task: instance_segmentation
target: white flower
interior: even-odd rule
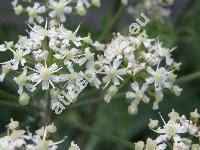
[[[64,65],[66,65],[70,63],[71,62],[77,63],[78,59],[77,58],[78,49],[74,48],[70,49],[58,50],[56,54],[53,56],[58,59],[63,59],[64,61]]]
[[[128,62],[127,71],[129,74],[134,75],[135,75],[141,71],[145,68],[145,63],[140,63],[132,62]]]
[[[10,138],[10,136],[5,136],[1,138],[0,139],[0,148],[3,149],[13,150],[17,148],[19,148],[25,144],[25,140],[23,139],[18,138],[13,140],[13,139]]]
[[[72,10],[72,7],[68,6],[67,5],[72,1],[70,0],[59,0],[58,2],[54,0],[50,0],[49,2],[49,6],[52,10],[53,9],[50,13],[49,11],[49,16],[52,18],[58,17],[61,22],[65,22],[66,20],[65,14],[70,14]]]
[[[101,84],[101,82],[97,77],[97,75],[94,69],[95,68],[91,68],[87,70],[86,70],[84,74],[83,75],[84,79],[88,80],[86,81],[90,83],[90,85],[95,86],[97,88],[99,88]]]
[[[107,87],[111,81],[113,82],[115,86],[120,84],[120,83],[119,79],[123,81],[123,78],[121,76],[126,74],[126,68],[123,68],[119,69],[121,62],[122,61],[120,61],[116,59],[113,61],[113,65],[109,64],[110,65],[106,65],[104,66],[104,70],[105,72],[101,73],[107,75],[103,77],[103,82],[106,83],[105,87]]]
[[[128,47],[129,43],[129,40],[125,37],[121,35],[118,33],[116,38],[113,39],[110,44],[108,44],[106,49],[104,53],[105,58],[110,61],[114,59],[115,57],[118,58],[122,58],[123,56],[124,49]]]
[[[140,90],[138,83],[139,82],[135,82],[131,84],[132,89],[136,92],[128,92],[126,93],[126,97],[130,99],[134,99],[133,100],[132,104],[133,102],[136,106],[137,105],[141,102],[140,101],[146,102],[144,103],[148,103],[150,100],[145,94],[146,91],[148,87],[146,84],[143,84],[143,85]]]
[[[59,76],[60,80],[60,82],[68,81],[67,82],[67,86],[68,88],[72,88],[74,86],[78,86],[80,82],[83,78],[81,74],[82,73],[76,72],[75,72],[72,65],[71,65],[67,66],[67,67],[70,73],[68,74],[62,74]]]
[[[94,62],[94,53],[91,52],[89,47],[87,47],[84,52],[86,52],[80,56],[84,56],[80,58],[79,58],[78,62],[80,66],[83,65],[87,60],[87,64],[86,67],[91,66]]]
[[[162,47],[162,43],[158,43],[160,42],[156,43],[155,48],[155,52],[158,56],[163,57],[165,58],[166,62],[167,65],[171,65],[174,61],[171,57],[171,53],[174,49],[175,48],[171,49],[172,50]]]
[[[179,123],[175,123],[174,121],[169,120],[168,123],[163,126],[163,128],[159,128],[154,132],[160,133],[158,134],[162,134],[158,137],[157,136],[156,142],[159,143],[163,142],[167,140],[170,140],[173,136],[173,140],[176,142],[182,141],[181,140],[181,136],[180,138],[179,134],[182,134],[187,132],[187,129]]]
[[[25,65],[26,61],[26,59],[24,57],[31,52],[29,50],[25,50],[25,51],[21,49],[17,49],[15,52],[14,50],[10,48],[10,50],[13,52],[14,58],[10,60],[12,61],[10,61],[12,65],[12,69],[14,70],[18,70],[19,63],[20,64],[23,66]]]
[[[42,26],[35,25],[32,27],[29,25],[28,25],[31,30],[30,34],[29,32],[31,41],[35,42],[33,44],[36,42],[39,46],[41,42],[42,41],[46,38],[45,37],[49,36],[49,32],[47,28],[47,23],[46,21],[45,28],[41,27]]]
[[[59,77],[56,75],[53,74],[55,73],[62,69],[63,68],[58,68],[58,65],[54,64],[56,63],[53,64],[49,67],[47,67],[46,62],[44,67],[43,65],[39,63],[35,65],[35,69],[31,69],[30,67],[30,69],[36,72],[37,73],[34,73],[28,76],[28,80],[32,80],[31,81],[36,83],[35,86],[36,86],[40,83],[42,82],[42,89],[44,90],[48,90],[49,88],[49,82],[50,84],[54,89],[56,87],[53,84],[53,82],[58,83],[59,81]]]
[[[41,6],[40,3],[34,3],[34,6],[32,7],[27,7],[26,10],[28,13],[29,17],[28,21],[31,25],[32,24],[34,23],[34,19],[35,20],[40,24],[44,22],[44,18],[38,14],[42,14],[45,13],[46,9],[45,6]]]
[[[73,32],[69,30],[65,29],[63,25],[61,25],[58,29],[57,33],[58,32],[59,33],[58,38],[63,40],[64,43],[68,43],[65,45],[68,45],[70,41],[77,47],[81,46],[82,45],[80,41],[81,41],[81,38],[76,36],[77,33],[80,27],[80,25],[78,26],[74,32]]]
[[[33,55],[34,59],[39,62],[46,60],[47,60],[48,55],[48,51],[39,49],[39,50],[31,52],[33,53]]]
[[[147,84],[151,84],[154,83],[155,89],[155,91],[159,91],[163,89],[161,88],[169,88],[171,84],[170,85],[168,74],[170,73],[163,67],[159,68],[158,65],[156,70],[155,70],[150,67],[149,66],[146,70],[152,77],[147,78],[146,80]]]
[[[31,85],[33,84],[27,83],[28,78],[27,73],[27,67],[24,67],[22,74],[17,77],[14,77],[14,81],[18,84],[19,88],[18,92],[19,94],[23,93],[23,91],[24,85],[29,91],[33,92],[35,90],[35,86]]]

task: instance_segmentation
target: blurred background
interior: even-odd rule
[[[69,107],[60,116],[54,116],[53,120],[58,128],[58,132],[53,136],[58,140],[65,136],[69,136],[59,149],[64,149],[73,139],[83,150],[113,150],[130,149],[130,142],[135,142],[139,140],[145,140],[149,137],[153,138],[155,135],[148,127],[149,118],[160,119],[159,112],[166,118],[168,113],[174,108],[178,113],[187,115],[196,108],[200,108],[200,21],[200,0],[175,0],[174,4],[168,8],[172,14],[164,20],[154,20],[150,18],[151,23],[145,28],[151,37],[159,37],[165,46],[170,47],[177,47],[174,53],[175,60],[182,63],[181,69],[178,73],[179,78],[177,82],[183,89],[182,95],[177,97],[170,93],[165,93],[164,102],[162,102],[158,111],[153,111],[151,105],[140,104],[138,115],[134,116],[129,115],[127,111],[128,103],[124,101],[123,97],[117,99],[109,104],[105,103],[95,91],[89,96],[85,95],[80,95],[80,103]],[[6,127],[11,117],[21,122],[23,127],[29,126],[31,131],[46,123],[46,115],[53,113],[48,110],[41,112],[35,108],[30,106],[20,106],[18,103],[17,87],[14,82],[8,76],[0,86],[0,133],[5,134]],[[88,31],[92,33],[94,40],[110,24],[113,17],[121,7],[120,1],[116,0],[102,0],[102,7],[89,10],[86,16],[82,17],[72,17],[68,18],[68,24],[69,28],[74,29],[81,23],[80,34],[87,35]],[[25,16],[16,16],[9,1],[7,0],[0,0],[0,43],[17,39],[19,35],[26,35],[27,24]],[[107,41],[111,37],[113,32],[123,32],[136,18],[129,15],[125,10],[116,23],[115,27],[111,29],[109,33],[103,41]],[[11,57],[0,54],[0,62],[5,57]],[[141,1],[135,1],[132,5],[137,5]]]

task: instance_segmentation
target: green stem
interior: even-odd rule
[[[0,105],[12,107],[18,108],[23,110],[29,112],[31,111],[33,115],[39,115],[40,109],[36,107],[31,105],[29,106],[30,105],[26,106],[23,106],[17,103],[13,102],[6,101],[4,100],[0,100]]]
[[[6,92],[0,89],[0,98],[2,99],[6,99],[10,101],[15,101],[15,103],[18,99],[16,96]]]
[[[109,140],[109,141],[117,143],[117,144],[121,144],[126,147],[129,148],[133,149],[133,143],[118,137],[111,135],[107,133],[102,132],[92,128],[91,127],[81,123],[82,122],[75,121],[65,120],[61,120],[64,122],[71,125],[72,126],[81,130],[90,134],[94,134],[100,137],[105,140]]]
[[[127,5],[125,6],[126,5],[121,5],[117,12],[116,13],[113,17],[109,24],[102,33],[99,38],[99,41],[105,40],[105,39],[108,34],[114,27],[117,23],[121,17],[124,11],[126,10],[127,6],[133,1],[131,0],[129,0],[129,1],[128,5]]]
[[[176,83],[179,83],[188,82],[199,78],[200,80],[200,71],[198,71],[193,73],[192,73],[188,75],[181,77],[177,79]]]

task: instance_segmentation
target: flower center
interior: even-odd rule
[[[135,99],[140,100],[143,98],[143,93],[141,91],[137,91],[139,92],[136,92],[135,97]]]
[[[110,88],[109,86],[108,93],[113,96],[114,95],[117,93],[118,89],[116,86],[111,86]]]
[[[74,59],[73,58],[73,55],[71,51],[67,51],[66,54],[66,58],[70,60]]]
[[[63,11],[64,10],[64,6],[59,4],[60,5],[55,6],[54,9],[58,11]]]
[[[175,130],[174,129],[173,127],[171,127],[167,128],[167,130],[168,134],[173,135]]]
[[[14,55],[14,59],[17,61],[19,61],[23,56],[23,51],[21,50],[17,51],[16,52]]]
[[[77,73],[73,73],[72,75],[71,73],[70,79],[71,81],[76,82],[78,78],[78,77]]]
[[[111,69],[107,72],[110,77],[114,77],[118,74],[117,73],[116,69]]]
[[[29,12],[29,16],[34,17],[38,16],[37,15],[37,13],[36,9],[31,9]]]
[[[40,74],[40,78],[45,81],[49,80],[51,74],[51,70],[50,72],[49,68],[45,68],[41,70]]]
[[[154,76],[154,77],[157,82],[161,82],[162,80],[162,74],[161,74],[157,72],[156,72]]]

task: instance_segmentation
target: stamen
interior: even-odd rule
[[[164,124],[166,125],[166,123],[161,114],[161,112],[159,112],[159,114]]]

